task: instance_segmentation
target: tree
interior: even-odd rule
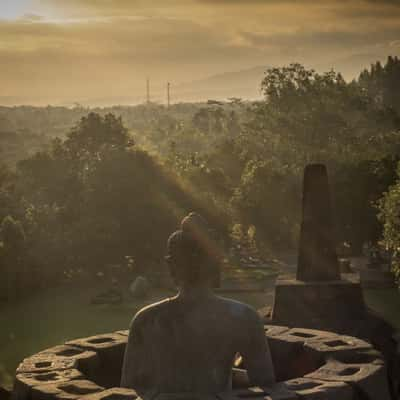
[[[3,220],[0,227],[1,237],[1,261],[3,268],[2,274],[5,278],[6,284],[6,290],[8,299],[12,300],[16,298],[20,289],[21,275],[24,262],[25,250],[25,234],[21,223],[10,216],[6,216]]]
[[[361,72],[358,79],[358,83],[363,87],[371,98],[373,98],[376,103],[392,108],[400,115],[400,60],[396,55],[395,57],[389,56],[387,59],[386,64],[382,66],[382,64],[378,61],[374,64],[372,64],[369,70],[366,69]]]
[[[392,130],[400,128],[400,122],[396,115],[374,103],[356,82],[347,84],[340,73],[332,71],[320,74],[312,70],[308,70],[299,64],[292,64],[287,67],[268,69],[261,86],[266,100],[255,105],[255,117],[249,126],[251,131],[265,132],[266,137],[278,136],[279,140],[274,142],[280,147],[274,149],[275,153],[284,147],[292,161],[302,164],[306,162],[322,160],[326,162],[333,158],[350,158],[362,148],[371,154],[375,149],[368,146],[366,140]]]
[[[193,124],[197,129],[203,133],[208,134],[212,133],[211,132],[211,122],[210,109],[208,108],[201,108],[193,117],[192,122]]]
[[[235,111],[232,110],[229,115],[229,117],[227,123],[227,131],[230,136],[235,137],[240,134],[241,129],[238,117]]]
[[[384,193],[378,204],[379,212],[379,218],[383,226],[383,243],[387,249],[391,251],[394,255],[393,263],[392,267],[398,279],[400,278],[400,164],[399,162],[397,172],[397,181],[390,187],[388,191]]]

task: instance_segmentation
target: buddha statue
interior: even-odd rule
[[[177,295],[148,306],[140,310],[134,317],[130,325],[129,335],[123,363],[121,386],[134,389],[144,397],[143,393],[185,393],[212,394],[229,391],[232,383],[232,369],[235,357],[240,354],[246,367],[250,385],[265,386],[274,383],[275,377],[269,347],[265,336],[262,322],[254,309],[243,303],[218,296],[213,292],[219,267],[218,254],[207,223],[201,216],[195,213],[191,213],[182,220],[180,229],[172,234],[168,239],[166,260],[171,274],[179,289]]]

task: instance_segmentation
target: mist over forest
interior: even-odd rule
[[[270,399],[281,398],[400,399],[400,0],[0,0],[0,400],[115,399]]]
[[[364,243],[382,243],[396,253],[400,244],[399,213],[400,103],[400,59],[390,56],[384,64],[378,62],[361,72],[356,80],[347,83],[338,71],[320,73],[297,64],[267,69],[261,84],[263,98],[259,101],[246,101],[239,98],[201,103],[177,103],[169,107],[155,103],[101,108],[72,107],[0,107],[0,147],[2,164],[0,175],[1,267],[9,278],[2,281],[4,297],[13,298],[26,295],[45,282],[47,287],[75,277],[86,279],[109,265],[124,264],[127,256],[132,257],[143,274],[162,270],[166,239],[188,211],[195,210],[204,215],[215,229],[218,240],[224,253],[237,244],[253,246],[262,257],[268,258],[282,251],[295,250],[299,234],[302,172],[308,162],[324,162],[328,166],[332,192],[338,245],[348,247],[352,254],[360,254]]]

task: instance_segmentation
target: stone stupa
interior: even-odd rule
[[[341,278],[335,242],[328,177],[325,165],[321,164],[310,164],[305,168],[303,186],[303,212],[299,245],[296,279],[278,279],[275,288],[275,298],[272,313],[272,322],[292,326],[340,330],[342,322],[365,319],[366,310],[361,287],[359,282]]]

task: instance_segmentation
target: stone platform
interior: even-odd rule
[[[394,275],[391,271],[385,271],[378,269],[368,268],[360,269],[359,273],[362,287],[366,288],[377,289],[395,288],[396,286]]]
[[[386,369],[382,356],[367,342],[350,336],[340,335],[330,332],[281,326],[265,325],[264,329],[269,342],[278,383],[271,387],[239,387],[233,380],[233,391],[212,396],[186,393],[162,394],[153,393],[142,399],[169,400],[175,399],[190,400],[205,400],[209,399],[228,400],[274,400],[321,399],[362,400],[369,399],[390,400]],[[135,400],[141,398],[135,391],[118,387],[124,351],[127,341],[127,330],[75,340],[43,351],[25,359],[18,367],[12,398],[16,400]],[[243,369],[247,367],[239,361],[237,367]]]
[[[352,280],[320,281],[316,282],[308,281],[277,279],[275,289],[275,296],[272,314],[272,319],[274,323],[300,327],[315,328],[320,326],[321,322],[328,327],[330,321],[344,320],[351,321],[363,319],[366,313],[366,309],[360,284]]]

